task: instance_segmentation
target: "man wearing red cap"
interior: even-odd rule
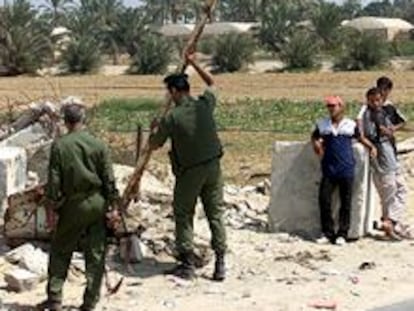
[[[347,237],[350,226],[350,220],[355,163],[352,145],[353,139],[357,139],[370,150],[371,156],[376,157],[376,149],[374,145],[361,135],[356,122],[344,116],[345,112],[345,104],[339,96],[331,96],[324,99],[330,116],[317,123],[311,139],[315,152],[321,159],[322,178],[319,195],[319,200],[321,219],[321,224],[323,236],[317,241],[320,243],[330,243],[339,245],[343,245],[347,242]],[[335,232],[335,227],[331,209],[333,191],[339,187],[341,205],[339,216],[339,230]]]

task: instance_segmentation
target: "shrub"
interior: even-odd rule
[[[133,74],[162,74],[166,72],[171,61],[171,45],[164,38],[157,35],[147,34],[141,41],[138,47],[136,54],[132,56],[132,63],[129,72]]]
[[[316,59],[319,49],[316,38],[306,30],[302,30],[296,32],[289,40],[286,44],[283,45],[279,55],[281,59],[285,63],[288,70],[307,69],[312,69],[318,65]]]
[[[389,59],[389,51],[386,42],[378,36],[366,33],[352,32],[347,37],[342,48],[342,52],[337,61],[335,66],[337,69],[349,71],[368,70],[380,67]]]
[[[253,58],[254,54],[255,46],[253,39],[249,35],[233,34],[229,34],[220,37],[215,40],[214,45],[213,60],[213,64],[219,72],[234,72],[240,70],[244,66],[248,64],[253,62]]]
[[[395,40],[391,43],[391,48],[393,55],[398,56],[414,56],[414,40],[407,40],[409,39],[401,40],[397,40],[399,39]]]
[[[83,74],[93,72],[97,70],[101,66],[102,62],[102,57],[100,51],[100,45],[94,37],[86,35],[82,35],[77,38],[73,38],[67,48],[63,53],[62,58],[63,69],[67,72],[72,73],[79,73]]]

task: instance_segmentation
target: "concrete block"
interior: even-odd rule
[[[46,239],[50,238],[50,231],[47,225],[47,219],[45,207],[42,205],[41,196],[36,188],[35,188],[10,196],[8,199],[8,207],[6,211],[4,227],[4,234],[6,238],[10,240],[15,239]]]
[[[7,283],[8,289],[18,292],[29,291],[33,289],[41,281],[39,276],[29,271],[22,269],[15,269],[5,273],[4,278],[5,282]]]
[[[40,123],[36,123],[28,127],[15,133],[6,139],[0,142],[0,147],[4,147],[8,146],[15,147],[19,147],[31,149],[31,147],[35,145],[44,143],[50,140],[50,137],[44,127]]]
[[[27,159],[25,150],[23,148],[15,147],[2,147],[0,150],[0,199],[3,200],[8,196],[23,191],[25,187],[27,179]]]
[[[321,177],[320,160],[314,153],[310,143],[300,142],[275,142],[272,167],[272,186],[271,203],[269,209],[269,228],[275,232],[286,232],[312,238],[320,235],[320,216],[318,204],[318,194]],[[372,222],[374,202],[370,188],[369,173],[369,161],[367,153],[360,144],[354,144],[354,151],[357,164],[354,188],[353,205],[351,215],[351,228],[348,235],[352,238],[358,238],[367,233]],[[339,207],[338,194],[335,195],[333,210],[337,218]]]

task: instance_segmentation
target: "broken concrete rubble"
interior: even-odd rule
[[[35,247],[31,244],[25,244],[6,254],[5,259],[12,264],[16,264],[21,268],[25,269],[37,275],[42,281],[47,275],[48,257],[47,253],[40,249]]]
[[[18,268],[11,271],[5,273],[4,277],[8,287],[8,289],[19,292],[32,290],[41,280],[39,276],[27,270]]]

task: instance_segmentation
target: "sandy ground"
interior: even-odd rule
[[[202,311],[245,311],[249,310],[262,311],[286,311],[315,310],[307,306],[309,303],[321,301],[336,301],[338,310],[345,311],[368,310],[372,308],[412,298],[414,289],[414,243],[409,241],[394,243],[368,238],[343,247],[333,246],[321,246],[282,234],[271,234],[249,230],[229,230],[230,253],[228,257],[229,271],[228,280],[223,284],[208,281],[212,268],[212,264],[198,272],[199,278],[193,282],[184,282],[163,276],[162,271],[171,266],[171,260],[167,258],[156,259],[148,258],[144,263],[133,266],[134,273],[127,277],[119,293],[109,299],[103,298],[97,310],[142,310],[155,311],[159,310]],[[0,296],[8,310],[30,310],[30,306],[41,301],[44,297],[45,284],[41,283],[34,291],[19,294],[8,292],[0,285]],[[78,306],[81,302],[83,277],[71,275],[65,289],[65,306]],[[205,221],[199,220],[196,225],[197,231],[202,232],[208,230]],[[372,262],[376,265],[371,269],[362,271],[358,268],[365,262]],[[0,271],[9,268],[0,258]],[[112,281],[118,278],[118,273],[111,273]],[[118,264],[119,272],[126,271]]]

